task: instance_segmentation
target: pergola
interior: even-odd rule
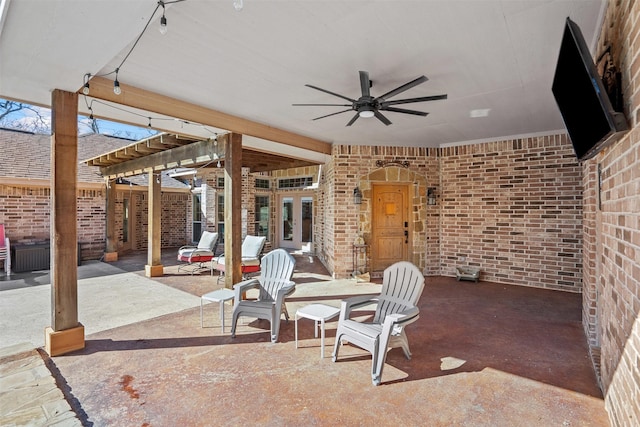
[[[291,151],[302,150],[318,154],[320,158],[331,153],[331,144],[275,128],[130,86],[124,87],[121,97],[114,94],[108,81],[95,77],[92,82],[91,98],[107,101],[229,131],[218,136],[215,140],[173,135],[163,135],[146,139],[85,161],[89,166],[98,166],[107,182],[126,176],[148,173],[149,216],[147,261],[145,272],[148,277],[163,275],[160,246],[161,184],[156,178],[157,172],[174,167],[197,167],[219,160],[224,163],[225,179],[224,195],[225,199],[225,286],[230,287],[241,278],[241,220],[232,214],[240,210],[240,198],[233,196],[241,193],[242,166],[257,172],[317,164],[322,162],[274,153],[267,150],[243,148],[243,134],[289,147]],[[54,90],[52,94],[52,245],[51,249],[52,325],[46,329],[45,348],[50,355],[64,354],[84,347],[84,326],[78,322],[77,297],[77,269],[73,260],[77,258],[76,203],[78,93]],[[105,259],[111,259],[116,254],[115,217],[115,186],[107,185],[107,240]]]

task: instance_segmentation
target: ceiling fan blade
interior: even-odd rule
[[[387,119],[384,115],[377,110],[375,110],[374,113],[375,117],[377,118],[387,126],[393,123]]]
[[[413,110],[404,109],[392,107],[384,107],[386,108],[381,107],[380,109],[385,111],[389,111],[393,112],[402,113],[421,116],[427,116],[429,113]]]
[[[355,113],[357,114],[348,122],[346,126],[351,126],[359,117],[359,113]]]
[[[306,84],[305,86],[318,90],[325,93],[333,95],[351,102],[353,103],[356,101],[355,100],[339,94],[332,92],[328,90],[317,87],[312,85]]]
[[[350,104],[292,104],[292,106],[337,106],[352,107],[352,105]]]
[[[352,109],[347,109],[349,110],[345,110],[329,114],[312,119],[313,120],[317,120],[328,117],[339,114],[350,111],[354,110]]]
[[[371,97],[370,93],[371,83],[368,72],[364,71],[359,71],[361,88],[362,96],[365,97]]]
[[[384,100],[390,98],[399,94],[417,85],[425,82],[429,79],[424,75],[420,77],[399,87],[376,98],[376,100]]]
[[[414,98],[398,100],[384,101],[380,103],[380,107],[385,107],[390,105],[405,104],[407,103],[422,102],[440,100],[447,99],[447,93],[442,95],[430,96]]]

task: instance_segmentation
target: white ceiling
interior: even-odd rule
[[[161,10],[156,13],[150,25],[118,73],[120,82],[331,143],[361,145],[437,146],[549,133],[564,128],[550,89],[566,16],[577,22],[591,47],[607,0],[459,1],[376,1],[372,0],[298,1],[244,0],[244,9],[237,13],[231,0],[188,0],[167,6],[168,34],[162,35],[158,32]],[[112,72],[123,60],[157,6],[157,1],[0,0],[0,96],[49,106],[51,89],[80,90],[85,73],[100,74]],[[386,112],[393,125],[385,126],[375,118],[357,120],[353,126],[345,126],[355,113],[349,112],[313,122],[313,118],[346,109],[342,107],[295,107],[292,103],[344,103],[341,99],[304,86],[310,84],[353,98],[360,97],[359,70],[368,71],[373,82],[372,95],[377,96],[424,74],[430,79],[392,99],[448,94],[447,100],[398,106],[431,113],[425,117]],[[147,126],[149,119],[97,104],[93,108],[97,115]],[[157,120],[153,126],[197,134],[182,123]],[[488,117],[470,118],[471,110],[490,109]]]

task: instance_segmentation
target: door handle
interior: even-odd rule
[[[404,230],[405,242],[406,245],[408,242],[408,230]]]

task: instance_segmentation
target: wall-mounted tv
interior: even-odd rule
[[[619,139],[628,128],[626,120],[623,113],[614,111],[600,76],[597,70],[581,31],[576,23],[567,18],[552,87],[552,91],[566,127],[578,160],[585,160],[594,156],[604,148]]]

